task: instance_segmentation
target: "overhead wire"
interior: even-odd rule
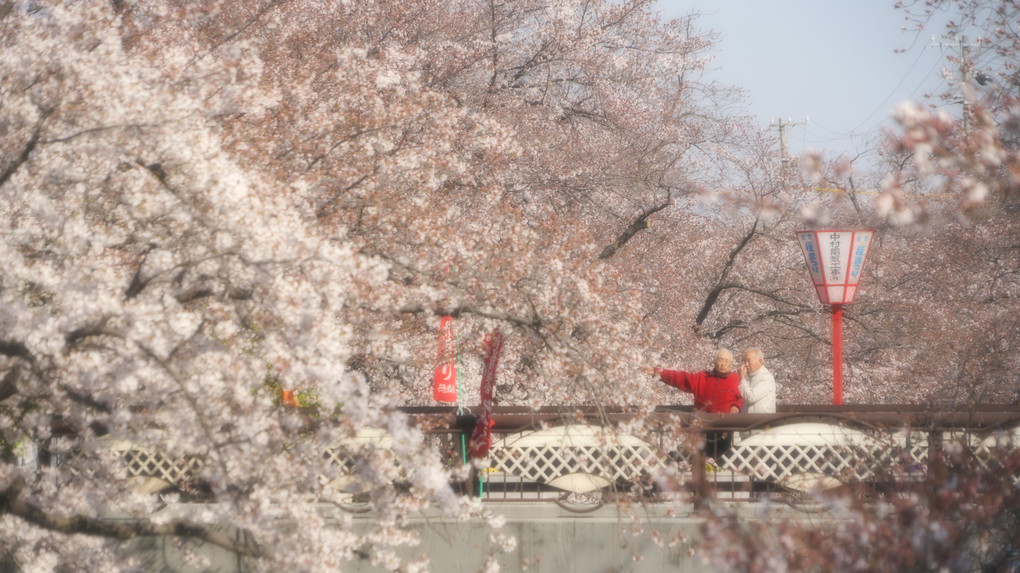
[[[886,98],[863,120],[850,130],[851,133],[855,131],[869,121],[876,114],[880,112],[895,95],[899,89],[911,74],[918,63],[927,50],[929,44],[925,44],[917,57],[894,88],[890,92]],[[928,79],[926,74],[925,79]]]
[[[848,131],[833,129],[817,122],[813,121],[805,131],[803,146],[807,143],[806,133],[811,132],[813,127],[818,127],[830,133],[827,134],[812,133],[813,137],[810,141],[815,144],[831,143],[838,141],[850,140],[854,138],[866,138],[874,135],[882,124],[887,120],[885,116],[873,125],[864,130],[859,129],[866,124],[878,113],[883,110],[910,76],[930,46],[926,44],[896,85],[876,108],[856,125]],[[904,99],[912,99],[917,92],[929,79],[942,62],[942,58],[938,58],[929,70],[920,78],[912,91]]]

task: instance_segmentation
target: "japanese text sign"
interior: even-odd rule
[[[440,323],[438,358],[442,363],[435,368],[434,374],[433,395],[434,400],[441,402],[457,402],[458,398],[457,377],[457,355],[456,343],[453,331],[453,317],[443,316]]]
[[[820,301],[824,304],[851,304],[857,291],[864,264],[874,232],[870,230],[816,230],[814,231],[801,231],[796,233],[813,284]]]

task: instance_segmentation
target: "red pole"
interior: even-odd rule
[[[842,390],[842,304],[832,304],[832,340],[833,362],[833,405],[840,405],[843,403]]]

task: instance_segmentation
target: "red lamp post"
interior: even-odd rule
[[[857,290],[863,267],[874,234],[873,230],[815,230],[796,232],[812,282],[820,301],[832,307],[833,389],[833,404],[842,405],[842,305],[852,303]]]

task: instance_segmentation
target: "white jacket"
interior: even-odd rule
[[[773,375],[765,366],[761,366],[757,371],[748,374],[746,379],[741,380],[738,387],[744,402],[742,413],[774,413],[776,409],[776,383]]]

